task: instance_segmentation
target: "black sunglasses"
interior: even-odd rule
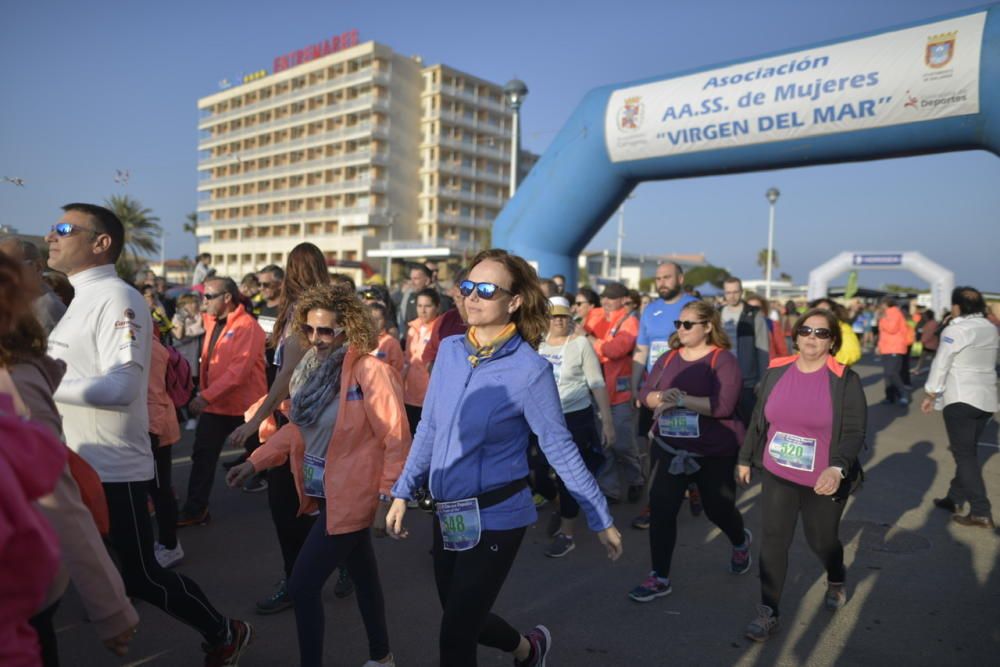
[[[213,300],[216,298],[223,296],[227,292],[213,293],[215,294],[207,293],[208,292],[204,293],[203,298],[207,300]]]
[[[51,226],[51,231],[61,237],[66,237],[71,235],[75,231],[86,231],[96,235],[100,235],[99,231],[70,223],[59,223]]]
[[[497,296],[498,290],[513,296],[512,292],[493,283],[485,282],[475,282],[468,280],[460,282],[459,291],[463,297],[468,297],[475,291],[478,297],[485,300],[492,300]]]
[[[797,336],[802,337],[808,337],[812,335],[821,340],[827,340],[832,337],[832,333],[830,329],[826,328],[815,328],[803,325],[797,329]]]
[[[699,321],[675,320],[673,323],[676,329],[684,328],[686,330],[690,330],[697,324],[705,325],[708,321]]]

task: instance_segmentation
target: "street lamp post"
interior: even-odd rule
[[[520,132],[519,111],[524,98],[529,92],[525,83],[518,79],[513,79],[504,86],[504,95],[513,112],[512,118],[511,161],[509,196],[513,199],[518,183],[520,140]]]
[[[626,202],[634,197],[634,195],[629,195],[623,200],[619,210],[619,221],[617,239],[615,279],[620,283],[622,279],[621,268],[622,248],[624,236],[624,215]]]
[[[399,213],[390,213],[387,217],[388,222],[387,245],[388,250],[385,262],[385,284],[387,288],[391,288],[391,274],[394,226]]]
[[[770,208],[768,234],[768,240],[766,264],[765,289],[765,297],[769,302],[771,298],[772,265],[773,263],[773,243],[775,212],[775,206],[781,192],[775,187],[770,187],[766,193],[766,197],[769,202]]]

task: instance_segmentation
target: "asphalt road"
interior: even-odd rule
[[[940,414],[922,416],[914,403],[908,409],[878,405],[883,393],[878,368],[868,358],[860,366],[870,405],[870,449],[865,453],[866,483],[847,508],[842,531],[848,566],[848,605],[833,615],[821,607],[826,577],[799,532],[793,547],[782,608],[782,631],[765,645],[756,645],[741,636],[760,596],[756,567],[743,577],[728,574],[729,543],[711,523],[682,509],[673,575],[673,595],[645,605],[632,602],[625,595],[649,570],[648,535],[628,527],[639,506],[623,505],[612,508],[625,540],[625,555],[610,564],[595,537],[581,530],[576,550],[558,561],[544,557],[546,508],[529,532],[494,610],[520,628],[544,622],[554,634],[550,664],[577,667],[688,665],[889,665],[996,665],[1000,657],[1000,534],[953,525],[946,513],[933,507],[930,499],[943,495],[954,470]],[[298,664],[293,613],[264,617],[254,616],[253,601],[269,593],[281,572],[279,552],[267,508],[266,494],[247,494],[224,488],[220,469],[211,507],[213,523],[179,532],[187,556],[177,569],[196,580],[223,613],[252,621],[258,636],[240,664],[278,666]],[[430,555],[430,517],[411,510],[407,516],[410,540],[376,542],[393,650],[401,667],[435,666],[440,611],[433,586]],[[63,664],[72,667],[126,665],[184,666],[201,664],[200,636],[148,604],[137,604],[142,621],[128,657],[119,660],[103,649],[87,620],[74,590],[70,589],[55,619]],[[326,665],[357,667],[367,659],[363,629],[354,599],[336,600],[327,585]],[[995,504],[1000,504],[1000,463],[996,423],[992,421],[980,447],[987,487]],[[183,498],[188,473],[191,433],[174,448],[176,485]],[[759,535],[758,484],[740,493],[739,504],[751,529]],[[481,648],[480,665],[510,665],[510,657]]]

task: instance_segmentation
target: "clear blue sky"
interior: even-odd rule
[[[128,193],[155,211],[168,233],[167,256],[194,254],[194,240],[180,231],[185,213],[196,209],[197,98],[216,91],[218,80],[272,65],[272,58],[351,28],[404,54],[420,54],[426,63],[443,62],[496,82],[521,77],[531,89],[523,110],[526,149],[542,153],[582,96],[597,85],[663,74],[932,17],[983,4],[963,0],[693,1],[573,2],[547,0],[488,2],[230,2],[66,1],[6,3],[0,30],[0,175],[24,177],[26,188],[0,183],[0,222],[39,234],[60,216],[59,205],[69,201],[102,201],[114,193]],[[898,160],[644,184],[628,207],[626,251],[705,252],[710,261],[746,277],[761,277],[754,258],[767,241],[767,187],[780,187],[775,243],[782,269],[803,283],[810,269],[841,250],[918,250],[955,271],[958,282],[1000,291],[998,212],[1000,208],[1000,160],[989,153],[970,152]],[[921,282],[906,273],[862,273],[862,285]],[[616,223],[611,221],[589,247],[614,248]],[[113,183],[115,169],[131,170],[127,188]]]

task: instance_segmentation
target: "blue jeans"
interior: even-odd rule
[[[611,407],[611,411],[616,440],[615,444],[606,454],[606,459],[598,477],[601,490],[607,496],[618,499],[624,498],[628,486],[641,486],[645,483],[635,437],[635,412],[630,401],[627,401]],[[623,479],[627,488],[622,488]]]

